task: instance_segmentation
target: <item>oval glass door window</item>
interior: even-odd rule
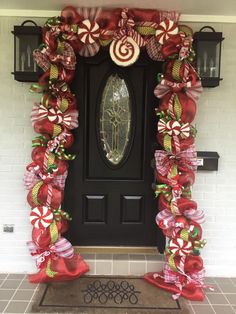
[[[131,132],[131,100],[127,85],[124,79],[117,74],[112,74],[107,80],[106,84],[103,91],[102,96],[100,107],[100,120],[99,122],[100,142],[106,158],[113,166],[117,165],[124,159],[127,148],[130,142]]]

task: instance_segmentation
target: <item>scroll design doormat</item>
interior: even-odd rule
[[[133,313],[148,314],[146,313],[185,314],[190,313],[187,303],[182,299],[174,301],[169,293],[159,289],[149,284],[141,278],[131,277],[87,276],[73,281],[50,283],[42,286],[39,292],[37,301],[33,305],[31,311],[34,313],[71,313],[106,314],[117,313],[124,314]]]

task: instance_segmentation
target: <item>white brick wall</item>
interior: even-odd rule
[[[0,271],[15,271],[17,272],[34,270],[34,263],[29,255],[25,242],[31,238],[31,228],[29,222],[29,207],[26,202],[26,192],[22,183],[22,178],[25,170],[25,166],[31,161],[30,157],[31,151],[31,140],[34,135],[29,118],[33,102],[41,97],[40,96],[29,93],[30,84],[26,84],[14,81],[12,74],[13,68],[13,36],[11,33],[14,25],[19,25],[25,20],[22,18],[6,18],[0,17],[0,36],[1,40],[0,65],[0,116],[1,120],[0,125],[0,249]],[[2,228],[5,223],[15,225],[15,232],[12,234],[3,233]],[[35,21],[42,23],[45,19]]]
[[[207,221],[204,226],[204,236],[209,242],[202,252],[208,275],[221,276],[236,276],[236,185],[236,168],[234,163],[236,152],[235,138],[236,132],[236,86],[234,77],[236,72],[236,24],[217,24],[212,26],[218,31],[223,31],[224,38],[222,56],[222,75],[224,79],[216,89],[205,89],[198,105],[198,112],[195,121],[198,130],[197,143],[197,150],[217,151],[220,156],[218,172],[201,172],[197,174],[193,197],[198,203],[200,208],[205,210]],[[0,61],[0,115],[1,119],[0,128],[0,231],[0,271],[21,272],[33,271],[35,267],[26,247],[25,242],[31,238],[31,228],[29,222],[29,207],[26,202],[26,192],[22,184],[22,179],[25,167],[30,162],[31,146],[31,140],[34,135],[29,118],[33,102],[41,97],[28,92],[30,84],[15,82],[11,73],[13,69],[13,35],[10,33],[14,24],[18,25],[25,19],[21,18],[6,18],[0,17],[0,36],[1,40]],[[3,223],[15,224],[15,232],[11,234],[3,234],[2,227]],[[196,32],[203,25],[194,23],[192,26]],[[35,19],[40,25],[46,19]]]
[[[236,47],[236,24],[210,24],[218,31],[222,31],[225,38],[223,42],[221,72],[222,80],[219,87],[209,89],[205,89],[198,104],[198,110],[195,121],[198,132],[196,142],[197,146],[197,150],[206,151],[216,151],[220,154],[219,165],[219,170],[216,172],[198,172],[193,190],[193,198],[198,202],[199,208],[204,209],[206,216],[206,222],[203,226],[204,230],[204,236],[207,240],[207,245],[202,251],[202,256],[204,259],[208,275],[221,276],[236,276],[236,192],[236,169],[235,165],[236,159],[236,147],[235,143],[236,127],[236,87],[234,78],[236,71],[236,63],[235,59]],[[195,23],[191,25],[196,32],[204,25]]]

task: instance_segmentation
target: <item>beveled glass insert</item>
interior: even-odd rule
[[[125,80],[117,74],[112,74],[107,80],[107,81],[102,94],[102,98],[100,108],[100,130],[99,128],[102,148],[107,159],[112,165],[118,165],[122,160],[124,158],[127,147],[129,145],[131,133],[130,131],[131,127],[131,101],[129,92]]]

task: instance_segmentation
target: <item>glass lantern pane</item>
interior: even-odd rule
[[[131,102],[129,92],[125,80],[116,74],[112,74],[108,79],[105,86],[102,94],[102,98],[100,108],[99,126],[100,138],[100,142],[106,158],[113,165],[118,165],[122,160],[124,158],[127,147],[130,142],[130,138],[131,134],[130,130],[131,128]]]
[[[38,39],[36,36],[32,35],[21,35],[17,37],[16,38],[16,71],[27,72],[36,72],[37,70],[36,63],[33,58],[32,54],[34,49],[38,48]]]
[[[201,77],[218,77],[219,75],[219,59],[220,47],[220,43],[214,42],[215,41],[211,41],[205,42],[207,41],[203,41],[198,43],[198,53],[197,70]]]

